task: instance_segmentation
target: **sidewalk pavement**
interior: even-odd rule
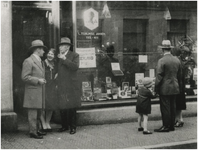
[[[173,131],[165,133],[161,133],[153,132],[154,129],[160,128],[162,124],[161,120],[151,121],[148,122],[148,129],[154,133],[153,134],[147,135],[143,135],[143,133],[137,131],[138,126],[136,122],[113,124],[97,125],[79,126],[77,129],[77,133],[71,136],[68,131],[60,133],[56,131],[61,125],[52,123],[53,132],[49,133],[42,139],[37,139],[29,138],[28,131],[28,125],[27,120],[19,122],[18,131],[14,133],[1,133],[1,148],[4,149],[157,149],[178,148],[179,144],[181,149],[182,148],[190,149],[189,145],[193,145],[192,149],[197,149],[197,117],[187,117],[183,120],[185,122],[183,127],[177,128]],[[186,148],[185,145],[188,145]]]

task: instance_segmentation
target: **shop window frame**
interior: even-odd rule
[[[130,37],[136,36],[136,42],[135,42],[137,45],[138,41],[138,39],[142,39],[143,41],[143,43],[138,44],[135,48],[131,49],[129,49],[125,47],[124,46],[123,51],[124,55],[126,52],[126,54],[130,53],[131,54],[143,52],[144,54],[147,51],[146,46],[147,37],[148,25],[148,19],[140,19],[128,18],[124,18],[123,21],[123,47],[125,44],[125,39],[126,39],[125,35],[130,35]],[[137,46],[139,45],[143,45],[141,49],[140,50]],[[135,25],[135,29],[134,31],[134,27],[130,25]],[[130,23],[125,23],[128,22]],[[128,46],[131,47],[133,46]],[[131,23],[133,24],[130,24]]]

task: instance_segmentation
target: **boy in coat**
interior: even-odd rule
[[[153,91],[152,90],[152,85],[154,85],[154,80],[153,78],[145,77],[144,79],[143,77],[143,82],[142,82],[144,86],[140,87],[138,90],[138,96],[136,106],[136,113],[138,113],[139,114],[138,119],[138,124],[139,126],[138,131],[143,131],[143,134],[151,134],[153,133],[148,130],[147,131],[148,118],[148,114],[152,113],[151,112],[151,100],[152,98],[156,98],[155,92]],[[143,126],[142,128],[142,124],[143,122]]]

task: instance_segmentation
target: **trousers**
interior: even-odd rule
[[[175,119],[176,107],[176,95],[161,95],[159,96],[160,100],[160,107],[162,118],[162,122],[163,126],[174,128]]]
[[[35,133],[36,134],[39,129],[39,121],[41,113],[41,110],[35,109],[28,109],[28,115],[29,129],[29,133]]]
[[[60,111],[61,117],[61,123],[63,128],[67,128],[70,127],[70,129],[76,129],[76,108],[72,108],[70,109],[62,110]]]

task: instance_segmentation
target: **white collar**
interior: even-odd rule
[[[165,54],[164,52],[164,55],[171,54],[170,52],[166,52]]]
[[[45,60],[46,64],[49,68],[50,66],[50,69],[54,69],[54,63],[50,63],[46,58]]]

